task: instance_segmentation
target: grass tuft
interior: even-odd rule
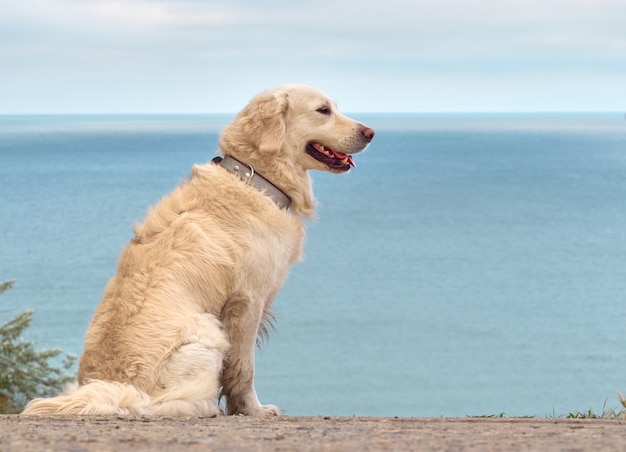
[[[596,419],[613,420],[626,421],[626,397],[620,392],[618,392],[618,396],[623,409],[606,408],[607,400],[605,400],[601,413],[596,413],[591,409],[584,411],[572,411],[562,415],[557,416],[553,409],[553,416],[547,416],[548,418],[557,419]],[[498,414],[474,415],[468,415],[467,418],[484,419],[505,418],[505,413],[503,412]],[[535,418],[535,416],[515,416],[515,418]]]
[[[593,419],[616,420],[626,420],[626,409],[620,410],[606,407],[607,401],[605,400],[601,413],[595,413],[590,409],[586,411],[578,411],[570,412],[565,415],[560,417],[568,419]],[[624,408],[626,408],[626,398],[622,394],[618,392],[620,402]]]

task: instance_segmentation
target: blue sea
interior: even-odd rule
[[[261,402],[283,406],[287,415],[440,416],[496,415],[541,417],[620,407],[616,391],[626,392],[626,121],[622,113],[590,114],[369,114],[351,115],[376,129],[376,137],[366,152],[355,157],[357,167],[344,176],[313,172],[319,219],[309,225],[305,261],[296,264],[274,304],[277,315],[276,330],[258,352],[256,384]],[[171,116],[0,116],[0,280],[15,279],[15,287],[0,296],[0,322],[26,309],[34,309],[35,319],[23,336],[41,348],[57,347],[79,356],[86,329],[123,247],[131,239],[133,223],[142,221],[147,209],[189,175],[191,166],[214,157],[220,130],[232,117],[219,115]]]

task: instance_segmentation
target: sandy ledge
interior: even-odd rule
[[[259,451],[305,451],[328,450],[338,451],[421,450],[446,451],[524,450],[547,451],[621,450],[625,447],[626,423],[613,420],[595,420],[443,418],[298,417],[258,418],[221,416],[217,418],[180,417],[63,416],[36,416],[0,415],[0,451],[130,451],[170,451],[174,450],[197,451],[217,450],[222,451],[254,450]]]

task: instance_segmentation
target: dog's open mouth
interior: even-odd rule
[[[332,169],[342,170],[346,171],[350,169],[350,167],[355,167],[356,165],[350,155],[335,151],[318,143],[309,143],[306,148],[307,153],[317,160],[322,162]]]

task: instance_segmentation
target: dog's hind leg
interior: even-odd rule
[[[205,328],[188,338],[188,342],[176,349],[161,366],[153,397],[152,413],[162,415],[180,415],[215,416],[222,413],[214,401],[219,389],[219,379],[222,369],[222,364],[228,349],[228,343],[218,321],[211,318],[209,323],[201,322]]]

